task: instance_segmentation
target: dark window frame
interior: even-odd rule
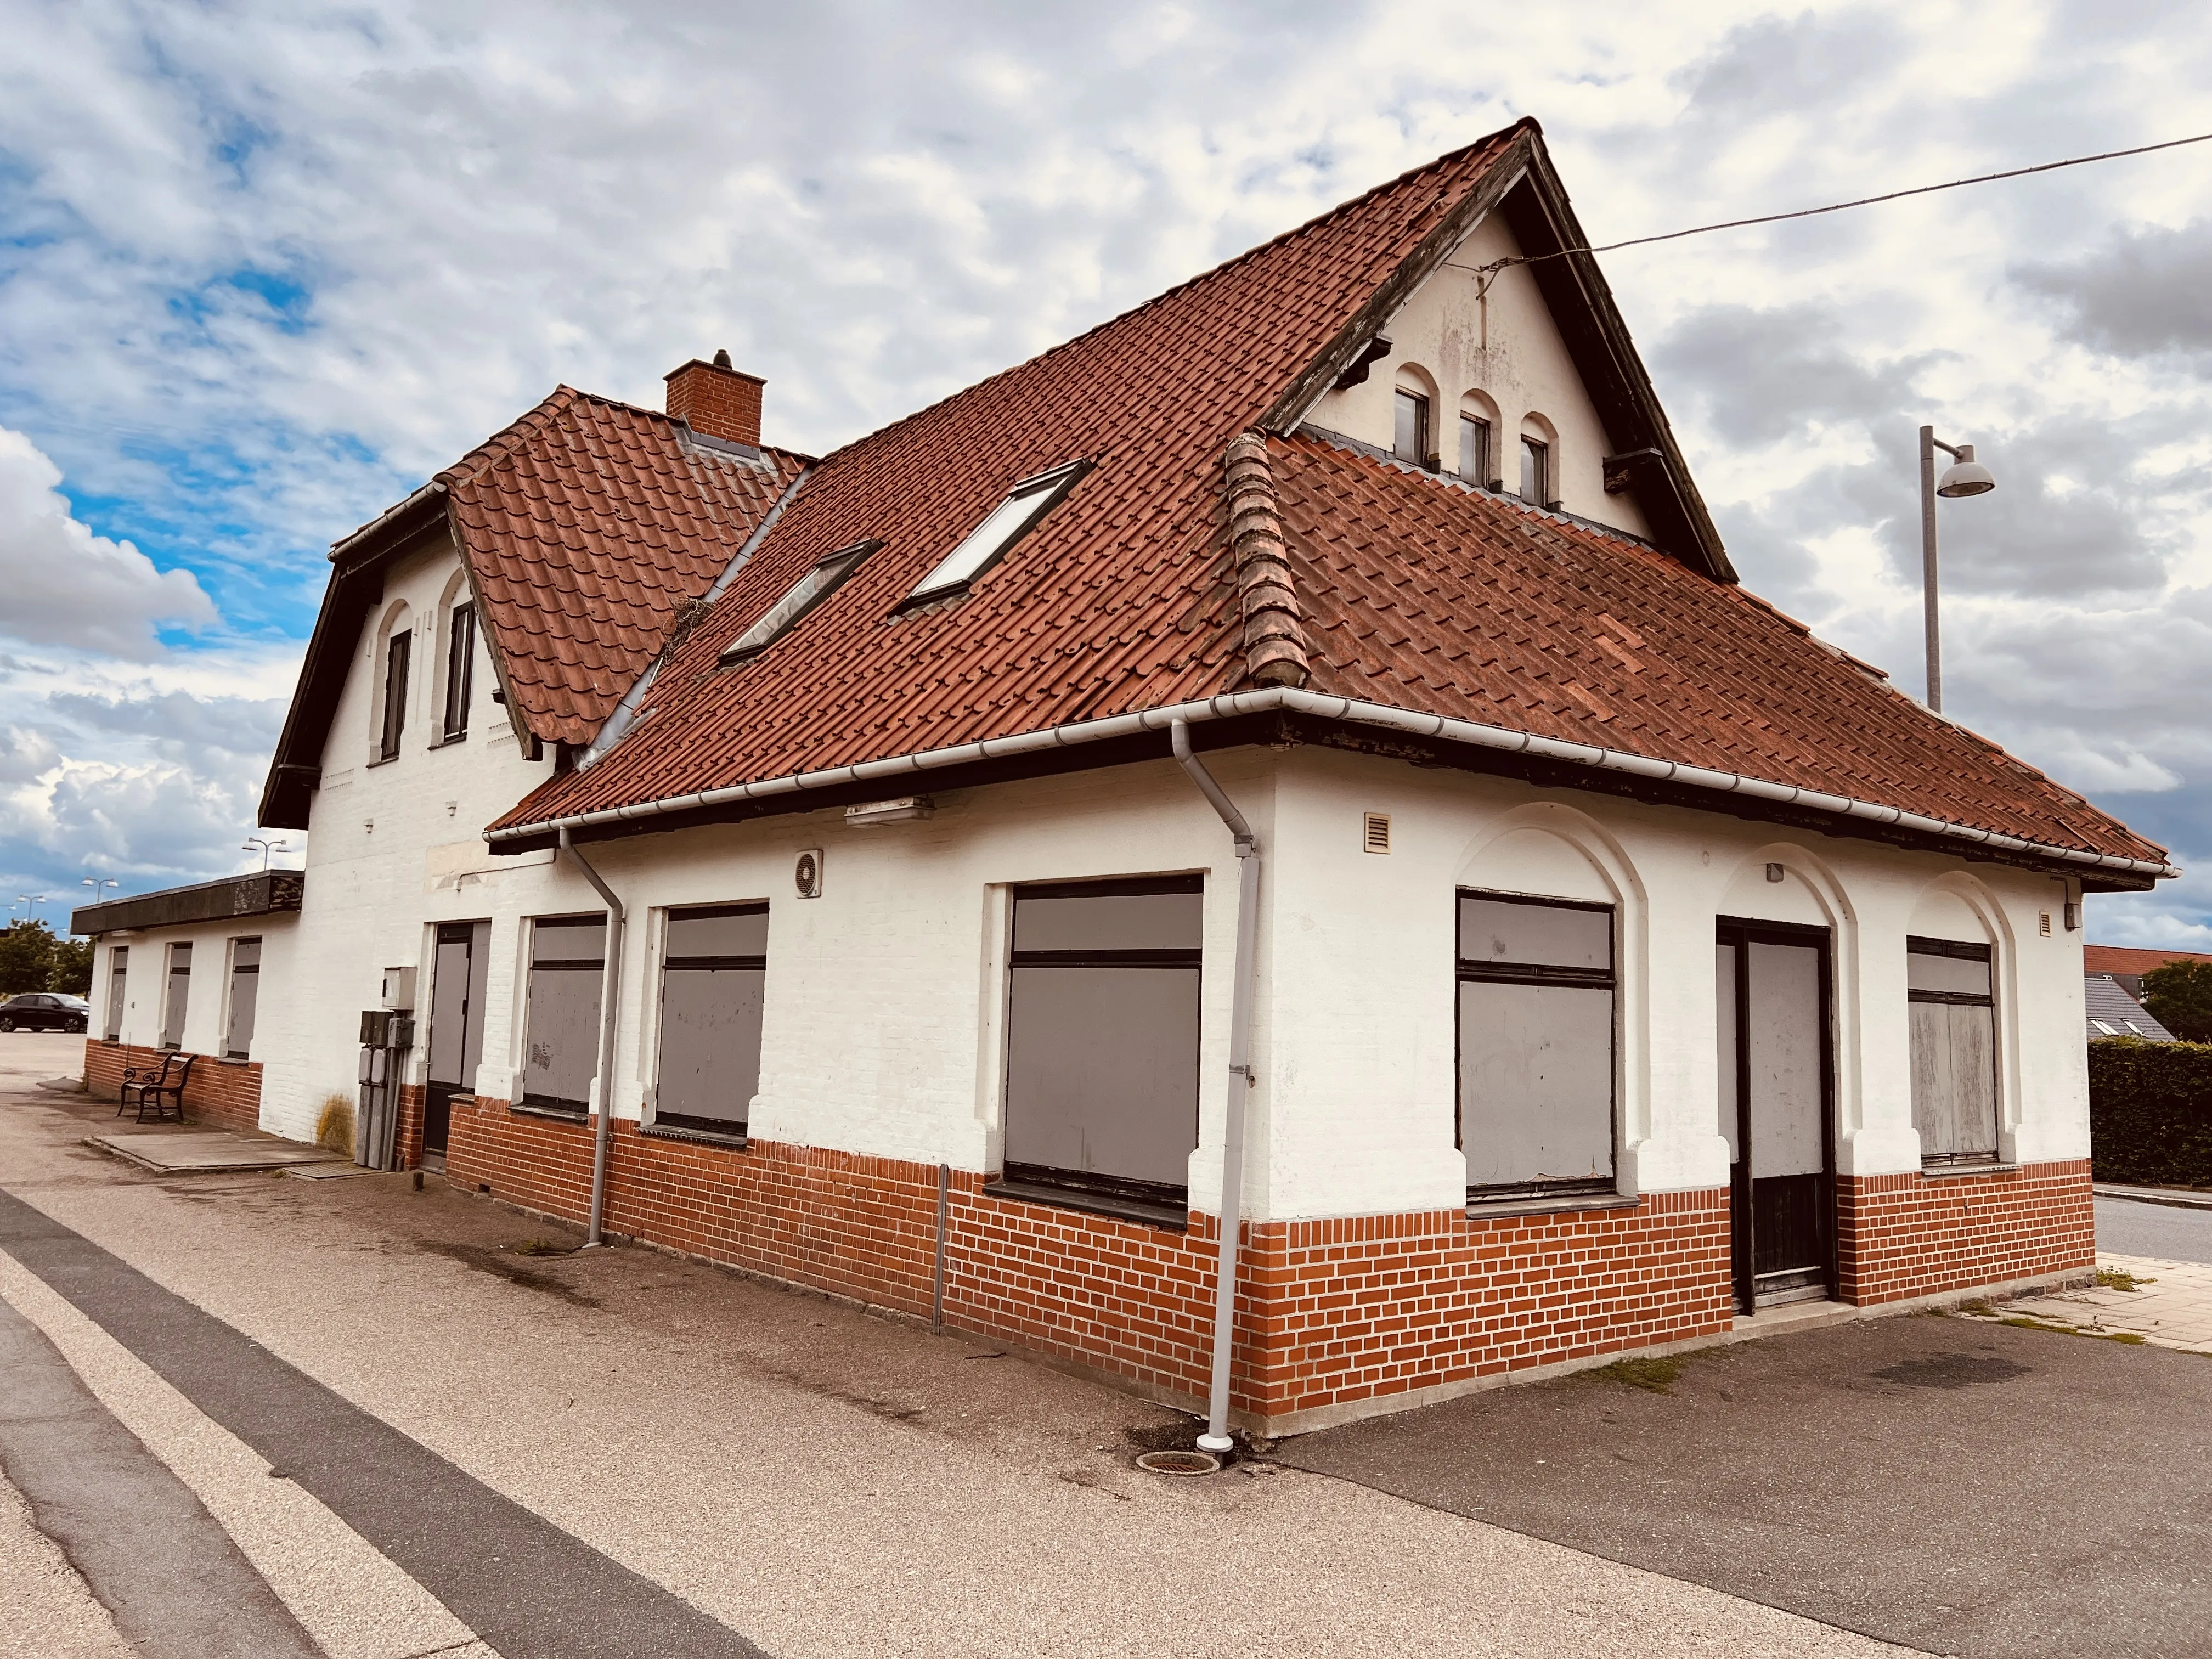
[[[1008,1062],[1013,1039],[1012,1001],[1016,972],[1023,968],[1189,969],[1198,975],[1193,993],[1199,1009],[1199,1043],[1203,1044],[1204,945],[1187,949],[1019,951],[1012,947],[1020,902],[1036,899],[1138,896],[1206,893],[1206,877],[1201,873],[1018,884],[1010,888],[1007,916],[1008,945],[1000,1046],[1002,1116],[1009,1109],[1012,1079]],[[1060,1193],[1103,1200],[1108,1206],[1125,1206],[1177,1226],[1187,1221],[1189,1196],[1187,1184],[1162,1183],[1001,1159],[1004,1180],[1044,1194]],[[1200,1109],[1194,1055],[1192,1107],[1192,1151],[1197,1146]]]
[[[231,939],[223,1034],[224,1059],[249,1060],[253,1031],[249,1028],[245,1048],[234,1048],[231,1042],[236,1032],[239,981],[242,975],[255,981],[255,1020],[258,1025],[258,1000],[260,955],[264,941],[263,936],[239,936]],[[255,946],[254,961],[242,965],[237,959],[240,947],[248,945]]]
[[[534,979],[538,972],[594,972],[602,975],[600,1015],[604,1018],[605,976],[608,944],[605,912],[588,912],[529,916],[530,935],[522,968],[525,977],[525,1012],[522,1023],[525,1046],[528,1044],[538,1000]],[[549,924],[556,928],[568,927],[585,928],[597,923],[601,928],[601,955],[596,958],[537,958],[537,933]],[[537,1112],[582,1121],[591,1115],[590,1099],[576,1100],[532,1092],[526,1090],[518,1103]],[[596,1027],[590,1036],[598,1063],[604,1064],[605,1057],[597,1055],[601,1032]]]
[[[1989,1151],[1923,1156],[1923,1169],[1949,1170],[1989,1164],[2001,1160],[2003,1118],[2002,1068],[1999,1052],[1995,948],[1991,945],[1910,935],[1905,939],[1905,956],[1917,955],[1978,962],[1986,968],[1990,989],[1985,993],[1938,991],[1907,987],[1907,1003],[1990,1009],[1990,1043],[1993,1144]],[[1911,1101],[1916,1132],[1921,1128],[1919,1102]]]
[[[1434,453],[1434,401],[1425,393],[1414,388],[1396,387],[1394,396],[1394,428],[1392,453],[1397,459],[1426,469]],[[1409,455],[1401,443],[1400,428],[1409,404],[1412,410],[1414,453]]]
[[[116,945],[110,948],[108,971],[109,994],[103,1030],[104,1040],[111,1042],[119,1042],[125,1011],[130,946]]]
[[[668,972],[740,970],[767,972],[768,954],[752,955],[680,957],[669,954],[664,942],[656,1022],[665,1018]],[[749,1134],[748,1120],[714,1118],[661,1110],[656,1099],[650,1127],[665,1127],[698,1134],[741,1139]],[[770,902],[764,900],[699,905],[671,906],[666,909],[664,925],[678,919],[702,919],[770,914]],[[654,1060],[657,1091],[662,1041],[657,1028]]]
[[[472,695],[473,665],[476,630],[476,610],[472,602],[464,602],[454,605],[449,615],[447,671],[441,741],[448,743],[462,740],[467,737]]]
[[[411,629],[397,630],[386,639],[385,654],[384,693],[378,757],[381,761],[395,760],[401,751],[404,731],[409,677],[411,662]]]
[[[1493,482],[1494,427],[1486,416],[1462,411],[1460,416],[1461,443],[1459,472],[1462,480],[1488,489]],[[1469,470],[1470,438],[1474,453],[1473,471]]]
[[[1618,1194],[1620,1179],[1621,1080],[1620,1072],[1621,1003],[1620,981],[1620,924],[1618,904],[1461,887],[1455,890],[1452,913],[1455,963],[1455,1147],[1465,1151],[1464,1042],[1456,986],[1471,981],[1607,991],[1610,1000],[1607,1055],[1607,1110],[1611,1173],[1602,1177],[1468,1184],[1468,1202],[1480,1203]],[[1546,908],[1578,910],[1607,917],[1607,966],[1601,970],[1541,964],[1470,959],[1461,957],[1462,901],[1468,898]]]
[[[1524,502],[1548,508],[1553,503],[1555,485],[1553,444],[1545,439],[1525,433],[1521,437],[1522,473],[1520,496]]]

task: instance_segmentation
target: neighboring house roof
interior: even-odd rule
[[[1231,441],[1249,428],[1289,430],[1485,210],[1505,211],[1527,248],[1544,224],[1582,242],[1528,122],[1418,170],[1059,348],[830,455],[795,493],[749,564],[665,666],[635,726],[592,766],[550,780],[492,828],[510,846],[558,821],[630,812],[744,786],[1155,710],[1270,683],[1643,757],[1768,782],[1721,810],[1762,813],[1801,789],[1826,797],[1855,833],[1896,835],[1899,814],[2142,865],[2122,879],[2144,885],[2163,852],[2003,751],[1935,715],[1737,587],[1658,415],[1616,395],[1607,419],[1616,447],[1647,443],[1664,463],[1636,479],[1638,505],[1655,501],[1655,545],[1407,469],[1319,433]],[[901,614],[900,600],[1019,480],[1080,458],[1093,470],[961,600]],[[1588,258],[1557,258],[1535,271],[1581,270],[1568,313],[1556,284],[1546,295],[1591,383],[1648,384]],[[817,561],[866,538],[883,544],[842,587],[754,661],[718,672],[715,659]],[[1239,490],[1233,544],[1227,494]]]
[[[302,908],[305,872],[274,869],[220,878],[213,881],[117,898],[75,910],[70,923],[71,933],[88,936],[198,922],[297,912]]]
[[[2137,977],[2172,962],[2212,962],[2212,953],[2205,953],[2090,945],[2084,947],[2084,969],[2090,974],[2122,975]]]
[[[333,571],[266,784],[258,823],[268,827],[304,829],[329,727],[361,629],[381,594],[382,570],[403,556],[447,538],[463,550],[489,654],[518,736],[580,745],[590,741],[618,700],[681,629],[690,606],[720,578],[807,464],[801,455],[705,439],[665,415],[562,386],[402,502],[332,546]]]
[[[2089,1041],[2114,1036],[2137,1036],[2154,1042],[2170,1042],[2179,1040],[2107,974],[2091,973],[2085,975],[2086,1032]]]

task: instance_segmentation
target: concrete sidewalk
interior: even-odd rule
[[[2127,1340],[2212,1356],[2212,1265],[2114,1255],[2101,1255],[2096,1287],[2007,1302],[1972,1314],[1974,1318],[2001,1322],[2030,1320],[2081,1334]]]
[[[0,1089],[0,1186],[434,1460],[775,1656],[941,1654],[1870,1656],[1896,1650],[1804,1618],[1330,1479],[1262,1462],[1198,1481],[1150,1476],[1131,1467],[1136,1450],[1188,1440],[1188,1420],[1006,1353],[634,1248],[563,1255],[574,1236],[459,1193],[387,1176],[309,1183],[263,1175],[155,1176],[91,1152],[70,1097]],[[355,1499],[276,1468],[247,1437],[258,1433],[143,1331],[94,1318],[98,1298],[77,1280],[48,1281],[0,1252],[0,1296],[46,1333],[107,1408],[191,1486],[325,1652],[338,1659],[404,1659],[483,1634],[423,1585],[444,1569],[495,1589],[462,1557],[408,1571],[337,1510]],[[507,1659],[579,1653],[555,1629],[501,1649]],[[381,1462],[341,1457],[326,1472],[375,1486]],[[389,1504],[429,1501],[412,1478],[391,1482]]]

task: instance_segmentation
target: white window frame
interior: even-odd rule
[[[1059,502],[1094,464],[1087,459],[1077,459],[1017,482],[959,544],[939,561],[902,602],[902,609],[963,594],[990,569]]]

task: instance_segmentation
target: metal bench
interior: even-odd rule
[[[144,1122],[149,1104],[157,1121],[173,1113],[179,1122],[183,1122],[182,1097],[196,1055],[173,1052],[165,1054],[160,1066],[127,1069],[121,1087],[117,1116],[136,1103],[137,1121]]]

